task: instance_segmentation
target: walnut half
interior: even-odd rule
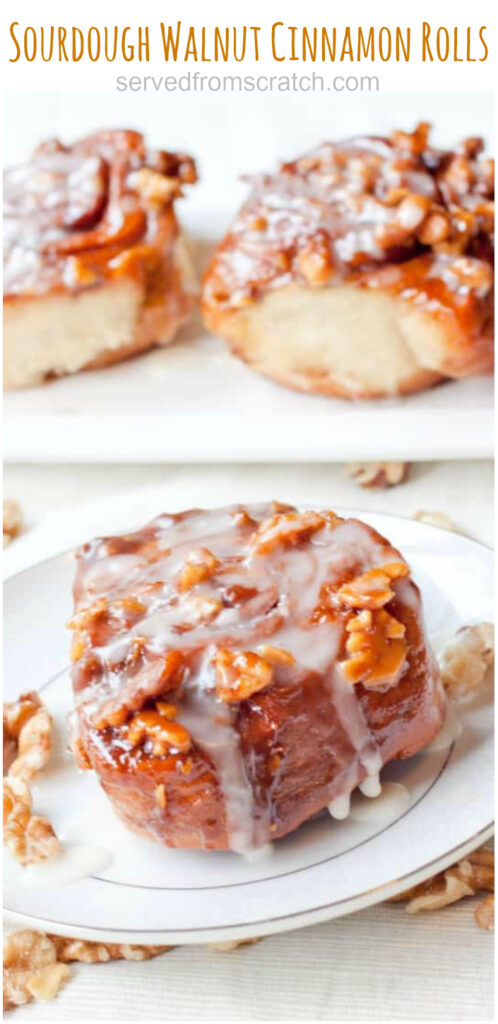
[[[367,489],[387,489],[400,484],[409,479],[410,463],[406,462],[367,462],[365,463],[351,463],[346,466],[346,473],[355,479],[360,486]]]

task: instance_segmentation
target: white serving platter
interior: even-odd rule
[[[448,865],[487,839],[492,831],[493,730],[490,686],[460,713],[463,730],[450,744],[384,768],[382,779],[401,783],[408,792],[408,803],[387,820],[333,822],[328,816],[313,820],[276,845],[269,859],[251,862],[229,853],[171,851],[131,835],[119,824],[92,774],[78,773],[63,747],[71,695],[68,671],[68,639],[63,628],[71,609],[70,589],[74,567],[70,553],[55,554],[56,526],[51,540],[45,535],[42,550],[51,556],[10,576],[5,585],[5,689],[7,699],[32,688],[40,689],[55,718],[58,750],[47,769],[35,780],[34,799],[38,812],[47,814],[65,844],[89,844],[103,848],[107,855],[89,876],[70,884],[36,883],[7,855],[5,859],[5,909],[10,920],[54,932],[96,939],[142,943],[201,942],[253,937],[301,926],[346,914],[390,897]],[[422,590],[429,633],[440,638],[467,623],[493,617],[493,559],[490,550],[467,538],[423,524],[383,514],[361,516],[402,549]],[[88,534],[135,527],[162,510],[160,491],[147,491],[127,503],[111,501],[92,506],[86,515]],[[73,539],[82,539],[83,509],[73,527]]]
[[[266,462],[463,459],[493,456],[493,382],[489,377],[447,383],[416,395],[380,401],[355,402],[296,393],[261,377],[229,353],[224,341],[206,334],[197,318],[170,347],[153,351],[119,365],[58,380],[38,388],[6,393],[4,401],[4,457],[7,462],[63,463],[68,462]]]

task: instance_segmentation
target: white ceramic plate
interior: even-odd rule
[[[48,815],[65,844],[87,843],[107,851],[108,859],[87,878],[67,885],[29,884],[29,873],[5,856],[5,908],[10,919],[50,931],[108,941],[193,943],[256,936],[293,928],[349,913],[391,896],[444,867],[485,840],[492,832],[492,720],[489,690],[462,713],[463,732],[447,749],[436,749],[383,769],[382,779],[400,782],[408,789],[409,803],[390,820],[333,822],[327,815],[312,821],[278,844],[269,858],[251,863],[229,853],[171,851],[130,835],[118,822],[92,775],[78,773],[63,750],[66,716],[71,704],[65,624],[71,609],[72,558],[64,553],[17,573],[5,583],[5,686],[7,698],[32,688],[41,689],[57,723],[57,755],[33,785],[36,810]],[[386,515],[361,515],[403,550],[422,589],[429,631],[439,637],[467,622],[492,618],[492,552],[469,539],[412,521]],[[149,492],[128,509],[130,528],[162,511],[160,503],[153,503]],[[101,525],[104,532],[116,521],[116,512],[101,506]],[[95,530],[95,510],[89,518]]]

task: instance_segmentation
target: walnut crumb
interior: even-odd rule
[[[483,892],[494,892],[494,851],[486,846],[471,853],[465,858],[444,871],[393,898],[387,902],[406,902],[406,913],[414,914],[442,909],[468,896],[473,896]],[[492,930],[493,922],[494,898],[487,897],[476,909],[475,916],[479,926]]]
[[[444,648],[440,657],[441,674],[445,687],[452,696],[464,700],[469,699],[481,685],[485,679],[488,671],[494,663],[494,627],[492,623],[484,622],[478,624],[466,626],[457,631],[454,638]]]
[[[371,489],[387,489],[405,482],[409,478],[410,462],[367,462],[365,463],[351,463],[347,465],[346,472],[357,481],[360,486]]]
[[[458,533],[462,532],[456,525],[451,518],[444,513],[435,511],[430,511],[420,510],[413,514],[412,518],[417,521],[421,522],[454,532]]]
[[[69,970],[65,964],[58,964],[55,946],[48,936],[31,930],[20,930],[8,935],[4,943],[3,970],[4,996],[4,1009],[8,1010],[25,1004],[33,999],[52,1000],[69,976]]]
[[[12,499],[3,499],[3,547],[5,548],[14,538],[18,536],[22,529],[22,516],[20,506],[18,502]]]
[[[494,892],[483,899],[478,905],[474,913],[475,920],[479,927],[490,931],[494,931]]]

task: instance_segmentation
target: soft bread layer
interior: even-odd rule
[[[72,374],[83,369],[108,365],[157,344],[165,345],[171,340],[192,309],[195,293],[195,276],[183,242],[177,239],[174,258],[175,268],[169,286],[158,302],[148,304],[148,297],[140,281],[129,277],[121,278],[78,293],[53,293],[40,297],[21,298],[4,304],[4,388],[11,389],[38,385],[48,378]]]
[[[407,393],[428,387],[444,378],[438,370],[447,344],[447,331],[441,322],[384,293],[370,291],[347,285],[312,290],[297,284],[291,284],[267,293],[259,300],[235,312],[208,312],[207,325],[228,340],[237,354],[257,370],[288,386],[301,390],[331,395],[364,398]]]

